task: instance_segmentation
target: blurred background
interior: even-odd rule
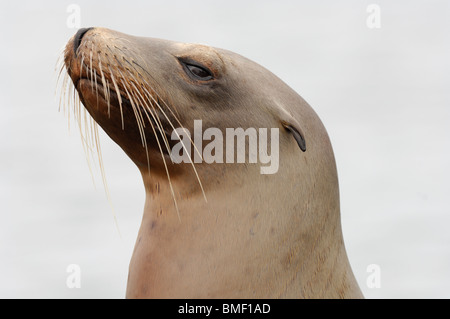
[[[145,196],[139,171],[118,146],[102,133],[101,143],[105,168],[114,212],[105,195],[99,170],[95,170],[93,183],[78,134],[73,122],[69,132],[67,117],[58,111],[58,98],[55,94],[57,59],[66,42],[77,30],[72,3],[79,9],[80,27],[101,26],[136,35],[207,44],[237,52],[261,64],[276,74],[308,101],[324,122],[333,144],[340,178],[341,207],[344,238],[351,265],[366,298],[450,298],[450,18],[450,1],[428,0],[367,1],[363,0],[320,1],[136,1],[2,1],[0,16],[0,298],[124,298],[128,267],[142,215]],[[80,265],[82,287],[71,289],[66,285],[70,264]],[[379,270],[379,285],[373,285],[373,269]]]

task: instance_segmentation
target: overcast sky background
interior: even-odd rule
[[[355,274],[366,298],[450,298],[450,18],[450,1],[427,0],[379,1],[351,0],[331,1],[127,1],[2,1],[0,13],[0,225],[0,298],[124,298],[128,267],[141,219],[144,202],[144,190],[138,170],[118,146],[102,133],[101,141],[108,182],[121,236],[117,230],[112,211],[104,193],[99,172],[94,173],[96,182],[94,186],[83,152],[79,135],[75,129],[68,131],[67,118],[59,112],[55,92],[56,79],[55,66],[60,50],[76,31],[67,25],[69,3],[75,3],[81,8],[81,27],[102,26],[135,35],[162,38],[184,42],[199,42],[237,52],[270,69],[306,99],[324,122],[333,143],[340,181],[342,223],[347,251]],[[67,268],[71,263],[81,266],[81,289],[69,289],[66,284]],[[367,28],[368,4],[377,3],[381,9],[381,28]],[[370,288],[366,283],[368,276],[367,267],[372,264],[379,265],[381,272],[381,288]]]

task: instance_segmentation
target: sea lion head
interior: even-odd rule
[[[115,142],[121,147],[144,173],[150,166],[156,175],[165,175],[166,165],[174,176],[185,174],[191,169],[190,165],[174,165],[170,159],[170,151],[175,142],[171,138],[174,128],[183,127],[193,133],[195,120],[201,120],[203,129],[220,128],[225,132],[225,128],[280,128],[282,141],[288,141],[288,148],[281,142],[281,152],[306,152],[306,130],[311,119],[315,120],[315,114],[303,99],[269,71],[244,57],[232,52],[200,44],[182,43],[153,38],[136,37],[103,28],[80,29],[68,43],[65,50],[65,65],[83,104],[94,119]],[[198,170],[218,169],[213,165],[196,165]],[[227,169],[232,170],[238,165],[227,165]],[[193,147],[192,158],[197,150]]]

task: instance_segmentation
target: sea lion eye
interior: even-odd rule
[[[186,68],[190,74],[191,75],[197,80],[207,81],[213,78],[211,71],[205,68],[200,66],[187,63],[184,63]]]

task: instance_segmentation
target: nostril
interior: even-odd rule
[[[74,44],[73,48],[74,48],[75,55],[77,54],[77,50],[79,47],[81,43],[82,37],[90,30],[94,28],[82,28],[80,29],[79,29],[75,36],[74,40]]]

